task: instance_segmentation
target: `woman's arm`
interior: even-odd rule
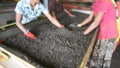
[[[16,13],[16,24],[19,29],[24,33],[24,35],[32,39],[37,39],[37,37],[31,32],[25,28],[21,22],[22,20],[23,15]]]
[[[23,25],[21,22],[22,20],[23,15],[22,15],[18,13],[16,13],[16,24],[19,29],[23,32],[25,33],[27,30]]]
[[[94,12],[90,12],[92,13],[81,23],[76,26],[79,27],[83,27],[81,26],[85,25],[91,21],[94,16]]]
[[[74,15],[66,9],[63,10],[71,17],[75,17],[75,15]]]
[[[104,14],[104,12],[99,12],[95,17],[95,19],[91,25],[84,31],[84,35],[86,35],[96,28],[97,26],[98,28],[98,24],[99,25],[102,18]]]
[[[50,14],[51,13],[46,13],[48,14],[45,14],[50,21],[55,25],[60,28],[64,28],[64,25],[61,25],[57,19],[53,18]]]

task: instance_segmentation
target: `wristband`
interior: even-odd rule
[[[28,30],[26,30],[26,32],[23,33],[26,34],[30,31]]]

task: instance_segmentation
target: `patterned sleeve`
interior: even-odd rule
[[[40,7],[43,13],[45,14],[49,13],[49,12],[45,6],[42,5],[44,4],[40,4]]]
[[[24,12],[24,10],[22,6],[23,6],[21,2],[18,2],[16,6],[15,11],[16,13],[23,14]]]

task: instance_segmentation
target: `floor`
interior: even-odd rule
[[[119,44],[116,50],[113,55],[112,59],[111,68],[120,68],[120,44]]]

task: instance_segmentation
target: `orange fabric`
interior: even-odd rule
[[[37,38],[34,34],[29,31],[30,32],[25,33],[24,35],[28,37],[28,38],[35,39]]]

